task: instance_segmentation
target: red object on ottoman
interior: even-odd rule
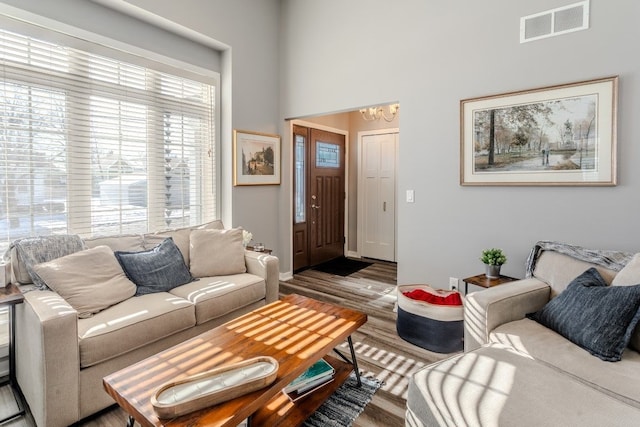
[[[397,299],[398,303],[397,331],[400,337],[413,344],[434,352],[443,353],[451,353],[463,350],[463,303],[459,292],[446,290],[434,289],[427,285],[403,285],[398,287]]]

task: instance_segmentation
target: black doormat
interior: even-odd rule
[[[321,264],[311,268],[312,269],[330,274],[342,276],[347,276],[356,272],[373,264],[374,263],[351,259],[344,257],[340,257]]]

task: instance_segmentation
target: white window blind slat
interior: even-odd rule
[[[214,219],[216,190],[214,163],[214,86],[110,58],[0,29],[0,245],[6,248],[12,240],[33,235],[76,233],[85,236],[100,234],[139,233],[160,227],[169,228],[191,225]]]

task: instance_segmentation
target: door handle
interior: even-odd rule
[[[312,203],[311,208],[318,209],[321,207],[318,205],[313,204]]]
[[[383,202],[383,212],[386,212],[386,202],[387,201]]]

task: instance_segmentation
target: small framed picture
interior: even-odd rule
[[[590,186],[616,186],[616,125],[618,76],[605,78],[477,98],[462,100],[460,105],[461,123],[461,148],[460,185]]]
[[[281,182],[281,160],[280,147],[281,143],[280,136],[270,134],[237,130],[233,130],[233,159],[234,165],[233,170],[235,186],[247,185],[279,185]]]

